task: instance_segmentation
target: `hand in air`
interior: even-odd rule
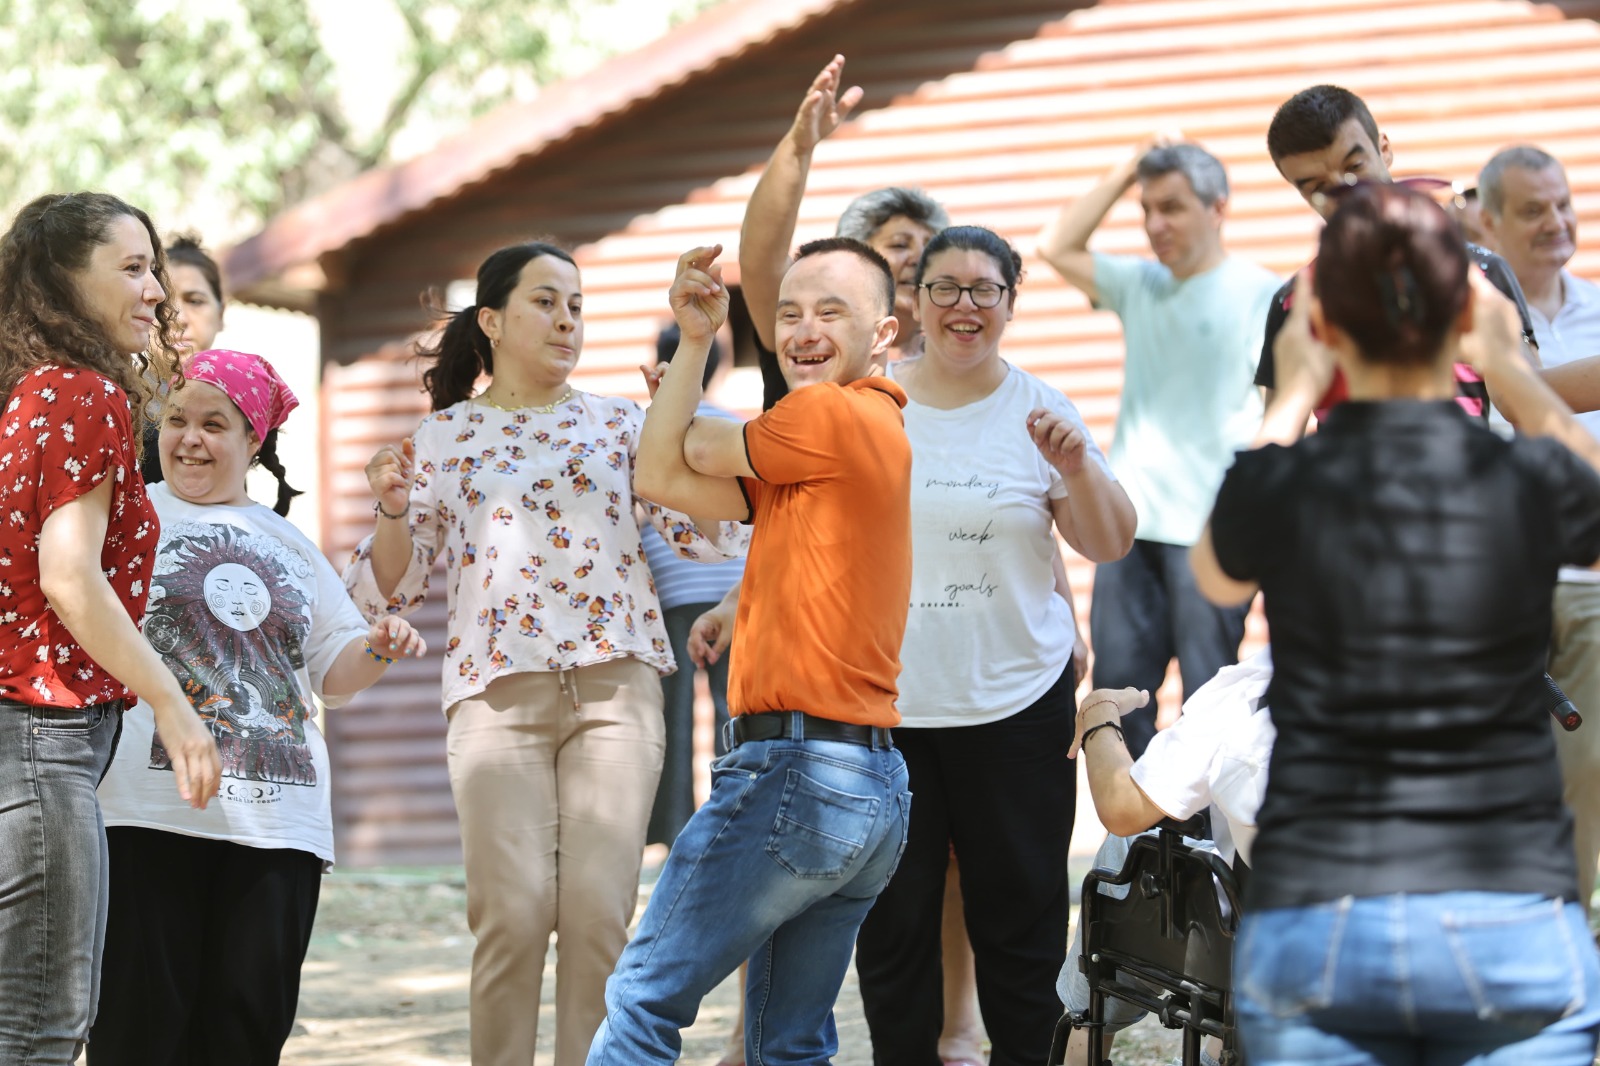
[[[1521,319],[1515,305],[1489,282],[1480,269],[1472,268],[1468,272],[1473,304],[1471,330],[1462,337],[1459,349],[1460,358],[1487,379],[1514,361],[1521,361]]]
[[[1068,752],[1068,758],[1075,758],[1082,746],[1084,734],[1088,729],[1105,722],[1117,722],[1131,712],[1147,705],[1150,698],[1149,691],[1131,688],[1125,688],[1120,690],[1096,689],[1087,696],[1079,706],[1074,738]]]
[[[733,619],[716,607],[698,616],[691,627],[688,642],[689,656],[696,666],[706,668],[720,660],[731,642],[733,631]]]
[[[1285,391],[1298,386],[1308,388],[1318,401],[1325,395],[1334,378],[1335,363],[1332,353],[1312,332],[1312,307],[1316,300],[1312,287],[1309,267],[1297,273],[1289,313],[1274,342],[1274,381],[1278,390]]]
[[[1026,424],[1033,442],[1043,457],[1065,477],[1072,476],[1082,471],[1087,453],[1087,438],[1083,429],[1059,414],[1044,408],[1036,408],[1027,415]]]
[[[863,97],[865,91],[858,86],[839,92],[845,59],[842,55],[836,55],[815,78],[797,113],[791,133],[795,145],[803,152],[810,152],[840,126]]]
[[[728,317],[729,293],[722,281],[721,265],[714,262],[723,249],[719,244],[708,247],[697,247],[683,254],[678,261],[675,279],[669,292],[669,303],[680,328],[682,340],[708,344]]]
[[[647,391],[648,398],[653,400],[672,363],[668,362],[652,365],[645,365],[641,364],[639,368],[643,377]]]
[[[376,452],[365,468],[370,489],[382,508],[390,514],[400,514],[407,508],[414,469],[415,450],[412,440],[408,436],[398,445],[385,445]]]
[[[397,659],[409,656],[420,658],[426,653],[427,646],[425,640],[409,621],[396,615],[386,615],[372,625],[367,636],[367,642],[375,653],[386,658]]]

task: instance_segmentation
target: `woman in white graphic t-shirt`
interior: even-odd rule
[[[856,960],[874,1046],[892,1057],[932,1057],[938,1033],[940,896],[949,846],[958,859],[984,1014],[996,1061],[1044,1061],[1059,1006],[1051,991],[1068,929],[1067,850],[1073,824],[1075,777],[1067,756],[1074,729],[1073,621],[1068,603],[1054,591],[1055,532],[1095,563],[1121,558],[1133,541],[1135,512],[1073,405],[1059,391],[1001,359],[1000,343],[1015,304],[1021,258],[1005,240],[985,228],[962,226],[945,229],[927,244],[918,274],[918,315],[927,342],[923,357],[894,364],[890,373],[909,395],[904,419],[912,447],[913,580],[897,702],[904,721],[894,737],[906,757],[915,798],[910,839],[897,873],[862,927]]]
[[[257,355],[208,349],[189,359],[182,383],[163,402],[159,444],[166,480],[149,490],[161,526],[143,633],[175,676],[217,743],[223,767],[219,794],[205,810],[191,809],[173,790],[171,763],[149,706],[142,702],[127,712],[116,756],[100,789],[110,853],[110,900],[99,1008],[90,1036],[95,1066],[185,1061],[274,1065],[293,1026],[302,964],[312,929],[322,875],[333,859],[328,752],[314,720],[316,697],[335,706],[377,681],[392,661],[425,650],[411,624],[391,615],[369,626],[321,551],[284,518],[292,495],[275,455],[278,428],[298,401],[268,363]],[[246,472],[259,461],[280,481],[275,509],[255,503],[246,492]]]

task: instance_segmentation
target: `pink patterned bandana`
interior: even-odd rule
[[[265,359],[257,355],[228,350],[212,349],[195,354],[184,367],[183,376],[188,381],[202,381],[213,385],[225,393],[246,417],[258,440],[264,440],[268,432],[282,424],[299,402],[289,387]]]

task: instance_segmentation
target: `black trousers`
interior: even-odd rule
[[[89,1066],[275,1066],[294,1024],[301,969],[310,939],[322,876],[322,860],[309,852],[287,849],[264,849],[143,828],[119,827],[107,829],[110,851],[110,904],[98,1015],[90,1032]]]
[[[952,843],[958,860],[968,934],[974,951],[980,1009],[992,1045],[991,1066],[1037,1066],[1047,1060],[1054,1025],[1063,1010],[1053,989],[1065,955],[1070,905],[1067,863],[1075,810],[1076,764],[1067,758],[1076,719],[1071,667],[1035,704],[1005,719],[978,726],[895,730],[895,742],[906,758],[913,797],[908,844],[896,874],[869,913],[858,936],[856,962],[876,1066],[939,1066],[937,1043],[943,1022],[941,928],[945,875]]]

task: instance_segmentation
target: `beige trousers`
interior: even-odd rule
[[[470,989],[470,1041],[473,1066],[530,1066],[534,1062],[543,971],[551,933],[557,934],[555,1066],[582,1066],[604,1012],[603,988],[627,939],[636,904],[642,851],[664,752],[662,689],[655,670],[631,657],[569,671],[520,673],[496,679],[482,695],[450,707],[447,745],[450,780],[462,831],[470,927],[476,937]]]
[[[1563,776],[1565,800],[1575,816],[1574,836],[1580,901],[1588,908],[1595,884],[1597,863],[1600,859],[1600,584],[1561,583],[1556,586],[1553,633],[1549,671],[1585,719],[1582,727],[1570,733],[1553,724]]]

